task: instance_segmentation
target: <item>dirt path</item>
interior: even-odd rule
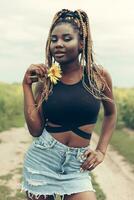
[[[32,137],[28,134],[24,128],[12,128],[11,130],[2,132],[0,134],[0,162],[1,160],[0,167],[0,185],[3,185],[8,187],[12,189],[13,193],[12,191],[11,196],[14,196],[18,189],[20,189],[20,180],[21,176],[23,159],[24,153],[28,147],[30,142],[32,141]],[[0,200],[4,200],[5,199],[0,199]]]
[[[97,166],[95,170],[93,172],[96,178],[96,180],[99,184],[103,191],[106,195],[107,196],[107,200],[130,200],[134,199],[134,167],[130,166],[125,160],[124,162],[124,157],[123,157],[113,150],[113,148],[109,145],[105,158],[104,162]],[[95,147],[98,140],[98,136],[95,134],[94,133],[92,140],[92,144],[90,145],[94,148]]]
[[[107,200],[132,200],[134,196],[134,172],[132,172],[132,167],[131,167],[124,161],[123,157],[119,155],[109,146],[106,157],[105,156],[105,161],[96,168],[93,172],[95,174],[97,182],[99,183],[102,189],[106,195],[107,196]],[[7,131],[0,133],[0,158],[1,162],[0,167],[0,176],[9,174],[12,170],[12,172],[19,168],[22,168],[22,165],[24,153],[28,147],[30,142],[32,141],[32,137],[28,134],[24,128],[21,128],[17,129],[12,129],[9,131]],[[10,181],[8,181],[8,186],[9,186],[14,190],[18,189],[20,185],[19,184],[20,175],[15,175],[15,172],[14,175]],[[95,133],[92,139],[93,139],[91,145],[94,148],[98,138],[96,134]],[[2,180],[0,180],[0,184],[2,184]]]

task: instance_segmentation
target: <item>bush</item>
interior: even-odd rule
[[[117,106],[117,128],[121,128],[125,126],[129,127],[130,128],[134,128],[134,105],[133,101],[134,97],[133,87],[132,89],[130,88],[131,89],[116,88],[114,91],[116,104]]]
[[[22,90],[21,85],[17,84],[12,84],[0,83],[0,131],[2,131],[11,127],[17,127],[22,126],[24,122],[23,111],[23,101]]]

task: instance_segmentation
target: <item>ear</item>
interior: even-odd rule
[[[83,41],[81,39],[79,42],[79,51],[81,54],[83,47]]]

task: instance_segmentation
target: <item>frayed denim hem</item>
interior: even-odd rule
[[[62,200],[64,200],[65,195],[70,195],[82,192],[88,192],[86,191],[88,190],[85,191],[86,190],[82,191],[78,191],[71,193],[66,194],[62,194],[57,192],[52,194],[53,193],[49,194],[51,193],[44,194],[40,193],[40,195],[38,192],[38,194],[33,191],[27,189],[23,187],[23,189],[22,187],[20,192],[25,192],[23,191],[27,192],[28,197],[32,200],[33,200],[33,198],[34,196],[37,200],[41,197],[39,196],[44,196],[42,197],[46,198],[51,195],[52,196],[54,197],[54,200],[56,200],[57,196],[58,195],[62,196],[61,199]],[[92,189],[94,190],[89,190],[88,191],[92,192],[96,192],[96,190]]]
[[[25,192],[23,191],[27,192],[28,198],[31,198],[29,199],[33,200],[34,196],[37,200],[41,197],[39,196],[44,196],[42,197],[46,198],[51,195],[52,196],[54,197],[54,200],[56,200],[57,195],[61,195],[57,193],[58,194],[52,193],[54,194],[48,194],[50,193],[44,194],[40,193],[40,195],[38,192],[38,194],[33,191],[30,191],[26,189],[22,188],[20,192]],[[62,199],[60,200],[64,200],[64,195],[62,195]]]

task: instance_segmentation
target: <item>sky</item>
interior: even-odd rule
[[[44,63],[45,59],[45,44],[50,26],[54,15],[58,11],[64,8],[73,10],[80,9],[84,10],[88,14],[93,43],[93,49],[95,53],[95,58],[97,63],[103,65],[109,72],[112,78],[113,86],[120,87],[134,87],[134,14],[133,10],[134,6],[134,0],[67,0],[69,1],[63,0],[13,0],[12,1],[6,0],[0,0],[0,81],[12,83],[15,82],[22,82],[24,74],[30,64]]]

